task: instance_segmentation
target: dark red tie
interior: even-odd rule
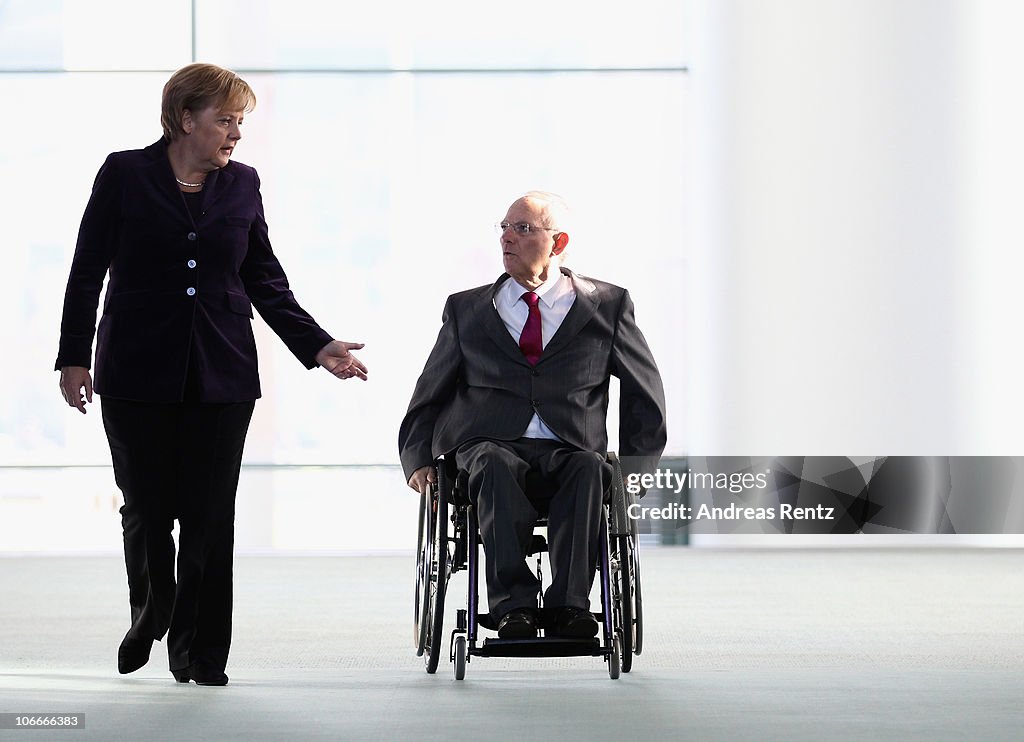
[[[543,350],[542,339],[542,328],[540,311],[538,303],[540,298],[533,292],[525,292],[521,298],[529,305],[529,312],[527,320],[523,328],[519,341],[519,345],[526,359],[531,365],[535,365],[539,359]]]

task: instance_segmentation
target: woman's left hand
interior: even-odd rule
[[[322,366],[333,375],[344,380],[355,376],[367,380],[367,367],[349,351],[364,348],[364,343],[355,343],[333,340],[322,348],[315,357],[316,362]]]

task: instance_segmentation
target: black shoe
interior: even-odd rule
[[[553,628],[549,631],[549,635],[567,638],[576,638],[585,639],[594,637],[598,633],[599,625],[593,614],[587,610],[569,606],[558,608]]]
[[[223,686],[227,685],[229,680],[227,675],[223,671],[212,668],[202,663],[196,663],[180,670],[170,670],[175,680],[180,683],[188,683],[190,680],[201,686]]]
[[[118,653],[118,671],[122,674],[127,674],[135,671],[146,665],[149,659],[153,641],[152,639],[138,639],[126,635],[119,646]]]
[[[537,620],[535,611],[528,608],[517,608],[508,612],[503,616],[498,625],[498,636],[502,639],[514,639],[535,638],[537,634]]]

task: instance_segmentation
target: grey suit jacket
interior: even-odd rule
[[[473,439],[514,440],[521,437],[536,411],[552,431],[571,446],[604,454],[608,446],[606,422],[610,376],[620,378],[620,417],[619,450],[626,472],[654,470],[666,443],[665,401],[662,380],[647,344],[634,319],[633,306],[626,289],[577,275],[562,267],[561,271],[572,279],[577,300],[534,367],[528,363],[494,307],[494,295],[509,275],[504,273],[494,284],[450,295],[444,309],[440,333],[418,381],[399,433],[400,458],[406,476]]]

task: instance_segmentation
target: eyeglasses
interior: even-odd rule
[[[518,235],[527,235],[534,231],[560,231],[553,228],[548,228],[532,225],[525,222],[512,223],[505,221],[494,224],[496,232],[502,236],[507,229],[512,228]]]

